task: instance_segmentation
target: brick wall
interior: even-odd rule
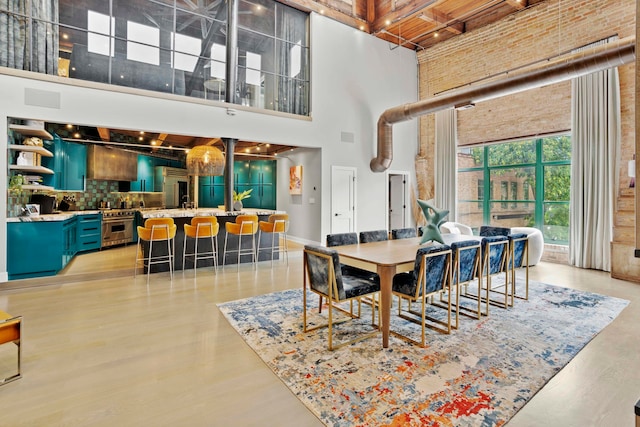
[[[420,96],[424,99],[464,85],[476,82],[481,84],[491,79],[504,77],[502,73],[568,52],[578,47],[615,35],[621,38],[635,35],[636,2],[629,0],[614,0],[603,2],[588,0],[554,0],[537,4],[519,12],[491,26],[474,30],[436,45],[418,53],[420,88]],[[458,112],[458,138],[461,145],[531,136],[540,133],[569,130],[571,123],[570,112],[571,82],[564,82],[480,103],[471,109]],[[627,164],[635,150],[635,65],[629,64],[619,68],[621,96],[622,132],[620,174],[620,189],[628,188]],[[434,115],[420,117],[420,148],[416,166],[419,183],[418,188],[420,198],[433,196]]]

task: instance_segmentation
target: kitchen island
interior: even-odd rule
[[[244,209],[240,211],[229,212],[221,209],[209,208],[199,208],[195,209],[175,209],[143,210],[139,211],[137,225],[142,225],[147,218],[173,218],[177,228],[175,243],[174,270],[179,270],[183,268],[182,263],[184,239],[184,224],[188,224],[194,216],[215,216],[220,224],[218,236],[218,264],[222,266],[225,262],[223,250],[226,233],[225,223],[230,222],[235,222],[237,216],[244,214],[254,214],[258,216],[259,221],[267,221],[269,216],[276,213],[285,213],[285,211],[257,209]],[[271,249],[273,234],[269,233],[263,235],[260,240],[260,248],[258,248],[258,232],[253,237],[256,248]],[[206,239],[201,239],[198,245],[199,251],[204,252],[211,251],[211,243]],[[271,250],[258,250],[258,261],[271,260]],[[238,250],[238,236],[232,236],[227,243],[228,250]],[[168,265],[164,264],[152,265],[151,272],[169,271]],[[213,266],[213,259],[198,260],[198,268]],[[238,262],[236,253],[230,253],[226,258],[226,264],[234,264]],[[156,245],[153,253],[159,255],[166,254],[166,249],[164,245]],[[144,257],[148,256],[149,242],[142,242]],[[251,256],[242,256],[240,263],[251,262]],[[188,242],[187,251],[193,252],[193,242]],[[187,260],[187,268],[193,268],[192,262]],[[243,247],[249,241],[244,237]],[[273,259],[278,259],[277,252]]]

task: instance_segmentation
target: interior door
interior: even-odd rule
[[[389,193],[389,229],[391,230],[406,227],[407,209],[407,202],[406,198],[407,192],[407,177],[403,174],[390,174],[388,175]]]
[[[332,166],[331,196],[331,233],[343,233],[355,231],[356,227],[355,223],[356,213],[356,168]]]

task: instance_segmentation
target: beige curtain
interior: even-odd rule
[[[436,130],[435,137],[435,163],[434,168],[435,204],[438,208],[449,210],[448,221],[456,221],[457,211],[457,117],[456,109],[449,109],[435,113]]]
[[[619,81],[617,68],[614,68],[574,79],[572,83],[572,148],[570,234],[569,252],[570,264],[578,267],[610,271],[611,258],[610,243],[612,239],[614,199],[617,188],[617,172],[621,134]]]

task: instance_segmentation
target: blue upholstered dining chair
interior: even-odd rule
[[[529,267],[528,244],[528,235],[524,233],[514,233],[507,236],[509,243],[509,268],[510,268],[513,297],[528,300],[529,290]],[[518,295],[516,287],[516,269],[525,267],[525,292],[524,296]]]
[[[381,241],[385,241],[389,239],[389,234],[387,230],[373,230],[371,231],[363,231],[359,233],[359,239],[360,243],[365,243]]]
[[[403,228],[399,229],[393,229],[391,232],[391,238],[394,239],[399,239],[412,238],[417,237],[417,233],[415,228]]]
[[[416,254],[414,269],[410,272],[396,274],[393,279],[392,291],[398,298],[398,316],[403,319],[421,325],[421,337],[419,341],[395,331],[393,333],[424,347],[425,343],[425,333],[427,327],[446,334],[451,333],[451,312],[452,296],[451,285],[452,281],[451,272],[452,251],[448,245],[433,245],[419,248]],[[427,315],[427,306],[429,297],[441,296],[445,291],[447,295],[445,308],[447,312],[445,320],[440,319]],[[412,302],[420,302],[419,312],[412,307]],[[407,309],[404,310],[403,300],[407,300]],[[432,297],[430,302],[434,302]]]
[[[372,300],[376,302],[376,296],[380,291],[380,281],[368,279],[343,273],[339,267],[339,256],[336,250],[320,246],[306,245],[304,249],[303,310],[303,331],[308,332],[328,325],[328,349],[333,350],[343,346],[373,336],[379,332],[375,320],[376,306],[372,304],[372,325],[377,329],[367,334],[362,334],[351,340],[334,345],[333,340],[334,310],[338,310],[346,314],[350,318],[359,318],[353,312],[353,305],[350,306],[350,310],[346,310],[336,305],[343,302],[359,300],[363,297],[370,296]],[[328,306],[328,323],[309,327],[307,320],[307,291],[310,291],[326,299]]]
[[[455,327],[458,328],[459,314],[461,313],[472,316],[477,319],[481,318],[482,293],[481,279],[481,242],[477,240],[465,240],[451,243],[453,263],[452,272],[452,278],[458,297],[456,301],[456,316]],[[459,303],[462,297],[473,299],[478,304],[473,308],[464,306]],[[469,289],[469,284],[477,278],[477,283],[473,294]],[[485,303],[488,298],[488,289],[485,289],[486,294],[484,298]]]
[[[507,236],[511,233],[511,229],[507,227],[488,226],[484,225],[480,227],[479,235],[484,237],[495,236]]]
[[[326,238],[326,246],[329,247],[356,244],[358,243],[358,235],[354,232],[350,232],[348,233],[344,233],[328,234]]]
[[[508,258],[509,252],[509,239],[505,236],[496,235],[483,237],[482,242],[482,261],[483,279],[481,282],[484,287],[487,294],[485,315],[489,315],[489,305],[492,304],[503,308],[507,308],[513,304],[512,289],[509,278]],[[503,283],[492,283],[492,277],[504,274],[504,279]],[[493,294],[498,294],[500,299],[491,298]]]
[[[347,245],[358,244],[358,235],[354,232],[344,233],[328,234],[326,238],[326,246],[331,247]],[[342,275],[357,276],[364,279],[379,281],[379,277],[377,273],[351,266],[342,264],[340,264]],[[322,296],[319,297],[319,310],[322,311]],[[364,301],[373,305],[375,303],[366,298]]]

